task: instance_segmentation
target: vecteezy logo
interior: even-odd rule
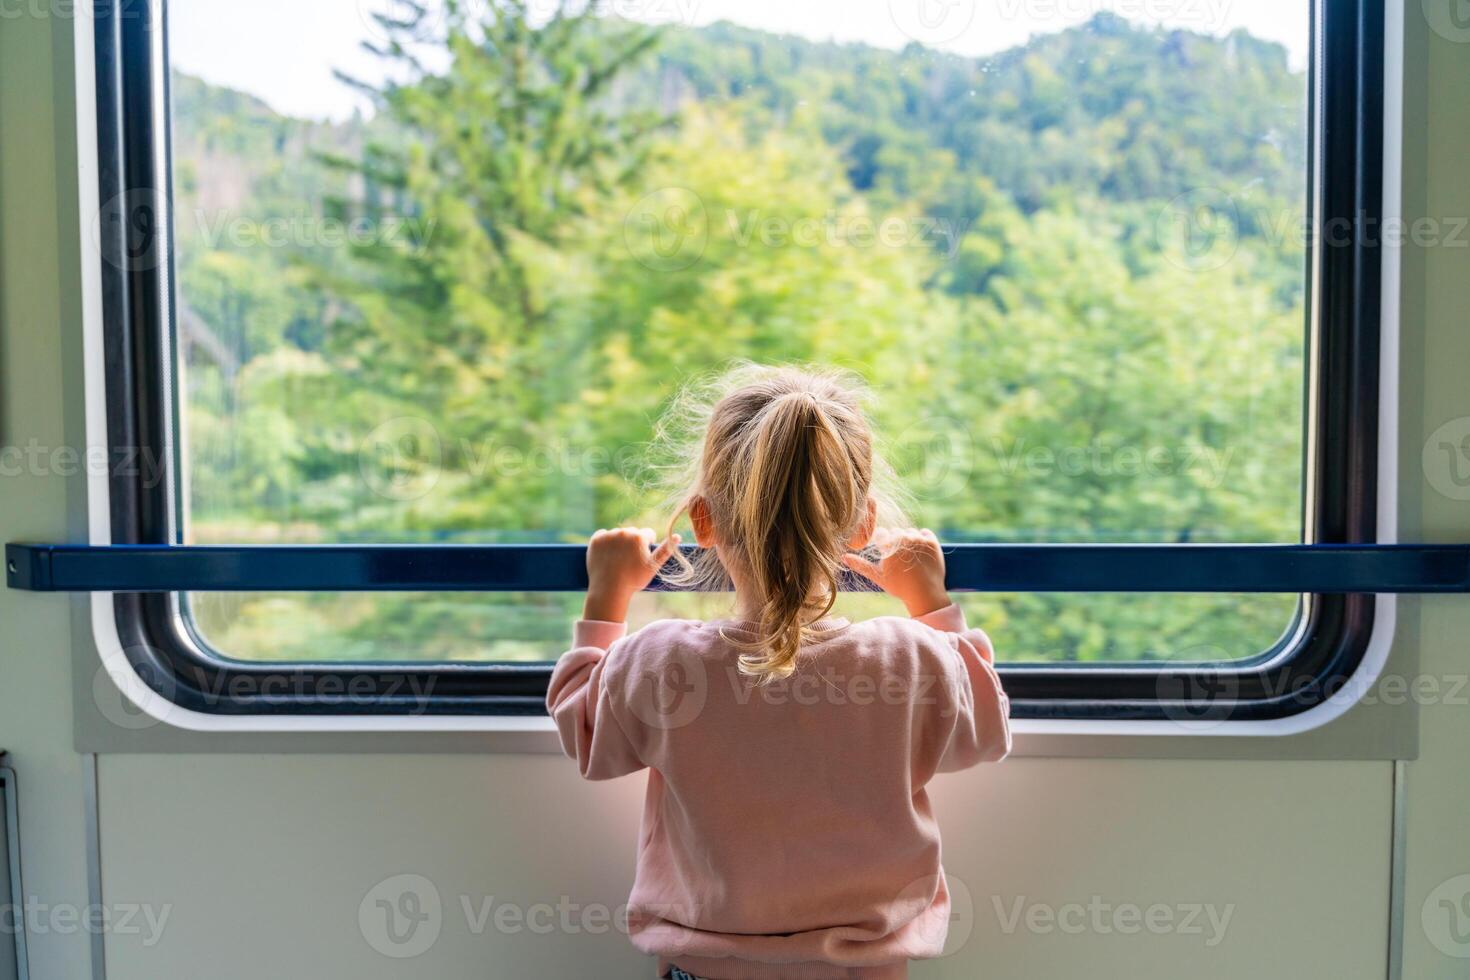
[[[150,189],[138,188],[115,196],[100,207],[91,227],[93,242],[105,262],[121,271],[150,271],[159,267],[164,255],[158,194]]]
[[[1196,730],[1213,728],[1230,720],[1240,694],[1239,676],[1231,670],[1206,667],[1199,670],[1160,672],[1156,687],[1156,695],[1166,717],[1184,727]],[[1181,651],[1176,659],[1183,662],[1202,663],[1220,662],[1227,659],[1223,651],[1214,647],[1203,646]]]
[[[401,874],[387,879],[377,884],[365,894],[359,906],[358,917],[361,934],[373,949],[385,956],[397,959],[414,958],[427,951],[436,942],[442,927],[442,900],[435,885],[423,875]]]
[[[967,489],[975,464],[975,445],[968,428],[956,419],[940,417],[924,418],[908,427],[895,442],[894,461],[903,475],[905,484],[918,497],[925,500],[945,500],[953,498]]]
[[[675,663],[663,668],[644,671],[637,679],[630,706],[635,716],[651,728],[661,730],[673,730],[686,726],[699,716],[705,704],[708,691],[708,675],[701,661]]]
[[[1426,479],[1435,490],[1449,499],[1461,501],[1470,500],[1470,416],[1447,421],[1430,435],[1423,448],[1422,463]]]
[[[701,921],[700,904],[680,901],[668,903],[641,902],[626,907],[619,927],[630,937],[655,937],[659,947],[667,956],[687,951],[702,934],[696,926]]]
[[[912,882],[898,894],[897,905],[918,915],[915,921],[918,936],[929,946],[942,946],[942,952],[936,954],[941,958],[953,955],[965,946],[973,932],[976,916],[972,893],[964,881],[942,871],[936,875],[928,875]],[[947,917],[936,916],[933,905],[942,892],[947,894]]]
[[[1192,272],[1208,271],[1222,267],[1234,257],[1239,243],[1239,210],[1232,196],[1221,190],[1213,188],[1199,188],[1177,195],[1165,204],[1155,221],[1155,240],[1159,249],[1172,264]]]
[[[127,649],[115,663],[120,669],[110,671],[106,662],[99,665],[94,672],[92,690],[94,703],[102,716],[118,729],[129,731],[147,730],[166,720],[176,710],[177,681],[172,674],[155,666],[156,654],[140,646]]]
[[[1422,0],[1423,11],[1428,24],[1435,33],[1447,40],[1457,43],[1470,43],[1470,0]]]
[[[447,7],[441,0],[430,0],[426,3],[420,3],[415,0],[358,0],[358,10],[361,21],[375,40],[388,42],[395,41],[422,42],[432,40],[445,29]]]
[[[1460,959],[1470,959],[1470,874],[1463,874],[1445,881],[1429,893],[1422,906],[1421,921],[1426,937],[1437,950],[1447,956]]]
[[[690,268],[701,259],[707,246],[709,233],[707,213],[702,199],[690,189],[679,187],[668,187],[643,196],[630,211],[624,221],[624,240],[629,252],[639,263],[656,272],[675,272]]]
[[[976,0],[889,0],[890,17],[895,25],[904,35],[921,44],[936,45],[957,39],[968,30],[974,21],[977,8]]]
[[[688,669],[682,664],[677,664],[663,675],[665,683],[659,684],[659,675],[649,672],[645,674],[645,681],[650,684],[653,690],[653,707],[662,716],[667,716],[677,712],[686,697],[695,691],[695,687],[688,680]]]
[[[375,494],[391,500],[406,501],[418,499],[429,493],[437,483],[442,466],[442,447],[437,430],[426,418],[402,416],[387,421],[375,428],[364,440],[359,449],[359,467],[365,482]]]

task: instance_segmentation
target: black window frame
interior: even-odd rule
[[[1377,535],[1381,252],[1372,230],[1382,218],[1384,0],[1313,0],[1309,78],[1308,228],[1351,228],[1348,236],[1312,236],[1304,271],[1309,285],[1305,537],[1308,543],[1373,544]],[[178,439],[175,393],[171,159],[165,0],[96,0],[94,20],[100,199],[104,201],[102,287],[108,440],[113,449],[168,463],[154,483],[118,471],[109,478],[112,544],[176,544],[183,517],[172,463]],[[224,715],[542,714],[551,664],[364,664],[243,662],[212,653],[175,594],[115,594],[118,637],[143,681],[184,709]],[[1305,595],[1292,625],[1273,648],[1246,662],[1181,666],[1001,665],[1000,671],[1016,717],[1086,719],[1272,719],[1308,710],[1339,691],[1363,659],[1374,622],[1374,595]]]

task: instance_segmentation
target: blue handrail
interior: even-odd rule
[[[7,578],[10,588],[37,592],[316,591],[479,591],[574,592],[586,589],[585,546],[566,544],[520,545],[84,545],[10,544],[6,546]],[[1016,592],[1261,593],[1470,593],[1470,545],[1283,545],[1279,544],[1089,545],[947,544],[948,586],[955,591]],[[849,581],[845,587],[862,588],[861,582]]]

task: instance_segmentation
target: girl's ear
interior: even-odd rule
[[[696,496],[690,501],[688,512],[694,532],[696,543],[699,547],[706,548],[713,547],[715,543],[713,525],[707,500],[701,496]]]
[[[870,497],[866,503],[864,516],[848,543],[848,547],[853,550],[860,550],[868,545],[876,528],[877,512],[877,501]]]

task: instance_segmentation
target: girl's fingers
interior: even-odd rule
[[[868,560],[857,554],[847,553],[842,556],[842,561],[849,569],[881,588],[883,587],[882,574],[880,567],[875,563]]]
[[[681,542],[681,536],[677,534],[672,534],[652,553],[651,562],[656,569],[662,567],[672,555]]]
[[[885,528],[878,528],[871,537],[870,545],[883,555],[889,554],[892,550],[895,539],[895,531]]]

